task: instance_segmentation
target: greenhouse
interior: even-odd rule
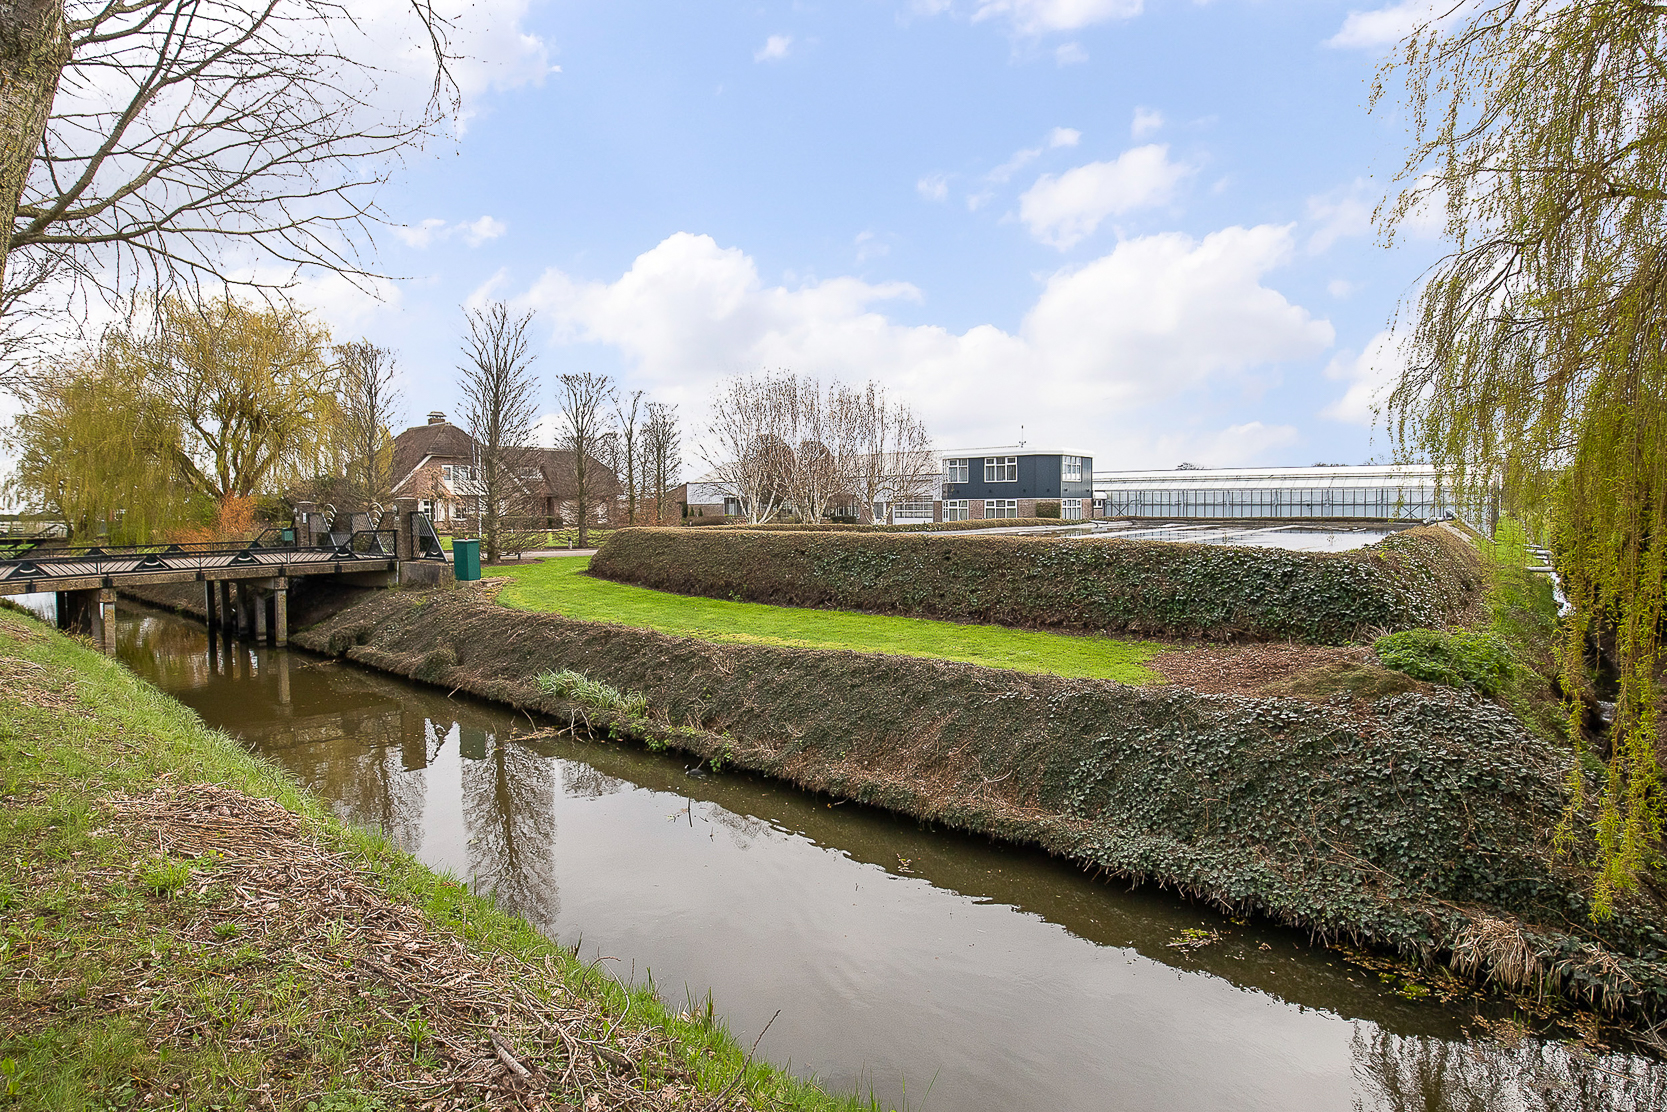
[[[1350,518],[1419,520],[1443,516],[1455,508],[1439,489],[1435,468],[1423,465],[1371,465],[1264,468],[1208,469],[1094,473],[1094,514],[1095,518],[1256,519]]]

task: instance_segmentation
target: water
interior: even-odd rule
[[[1478,1018],[1463,1010],[1401,999],[1375,977],[1281,929],[1236,924],[1160,893],[1100,883],[1045,855],[945,833],[746,775],[691,774],[686,758],[617,745],[524,740],[526,717],[306,654],[222,643],[212,653],[201,625],[123,604],[119,649],[130,666],[294,773],[347,820],[378,827],[426,862],[455,871],[622,978],[652,979],[667,999],[712,997],[748,1046],[779,1009],[758,1053],[832,1086],[927,1110],[1362,1109],[1380,1110],[1659,1109],[1667,1106],[1667,1073],[1646,1059],[1614,1053],[1582,1057],[1532,1037],[1510,1046],[1465,1040]],[[1185,928],[1220,929],[1224,940],[1187,958],[1167,945]]]

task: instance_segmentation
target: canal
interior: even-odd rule
[[[534,737],[527,717],[305,653],[208,640],[203,626],[170,614],[124,605],[118,645],[127,665],[295,775],[346,820],[381,829],[410,853],[467,881],[624,980],[651,981],[671,1004],[712,999],[744,1046],[771,1024],[757,1052],[837,1090],[857,1089],[897,1108],[978,1112],[1014,1109],[1091,1110],[1618,1110],[1667,1108],[1667,1070],[1636,1054],[1586,1051],[1528,1035],[1500,1010],[1406,998],[1407,987],[1309,945],[1303,933],[1233,921],[1158,891],[1096,880],[1039,853],[956,835],[754,777],[687,767],[691,759],[618,744]]]

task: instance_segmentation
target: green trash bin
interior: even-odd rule
[[[479,547],[480,543],[478,539],[454,539],[452,552],[455,578],[459,581],[478,581],[481,577],[481,571]]]

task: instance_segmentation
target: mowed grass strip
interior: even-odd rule
[[[1154,642],[1012,629],[1004,627],[827,610],[785,607],[672,594],[585,576],[589,556],[554,558],[528,565],[494,566],[484,574],[512,579],[497,595],[500,604],[532,612],[554,613],[577,619],[613,623],[706,640],[895,654],[1079,678],[1100,678],[1140,685],[1163,682],[1162,677],[1144,664],[1167,647]]]

